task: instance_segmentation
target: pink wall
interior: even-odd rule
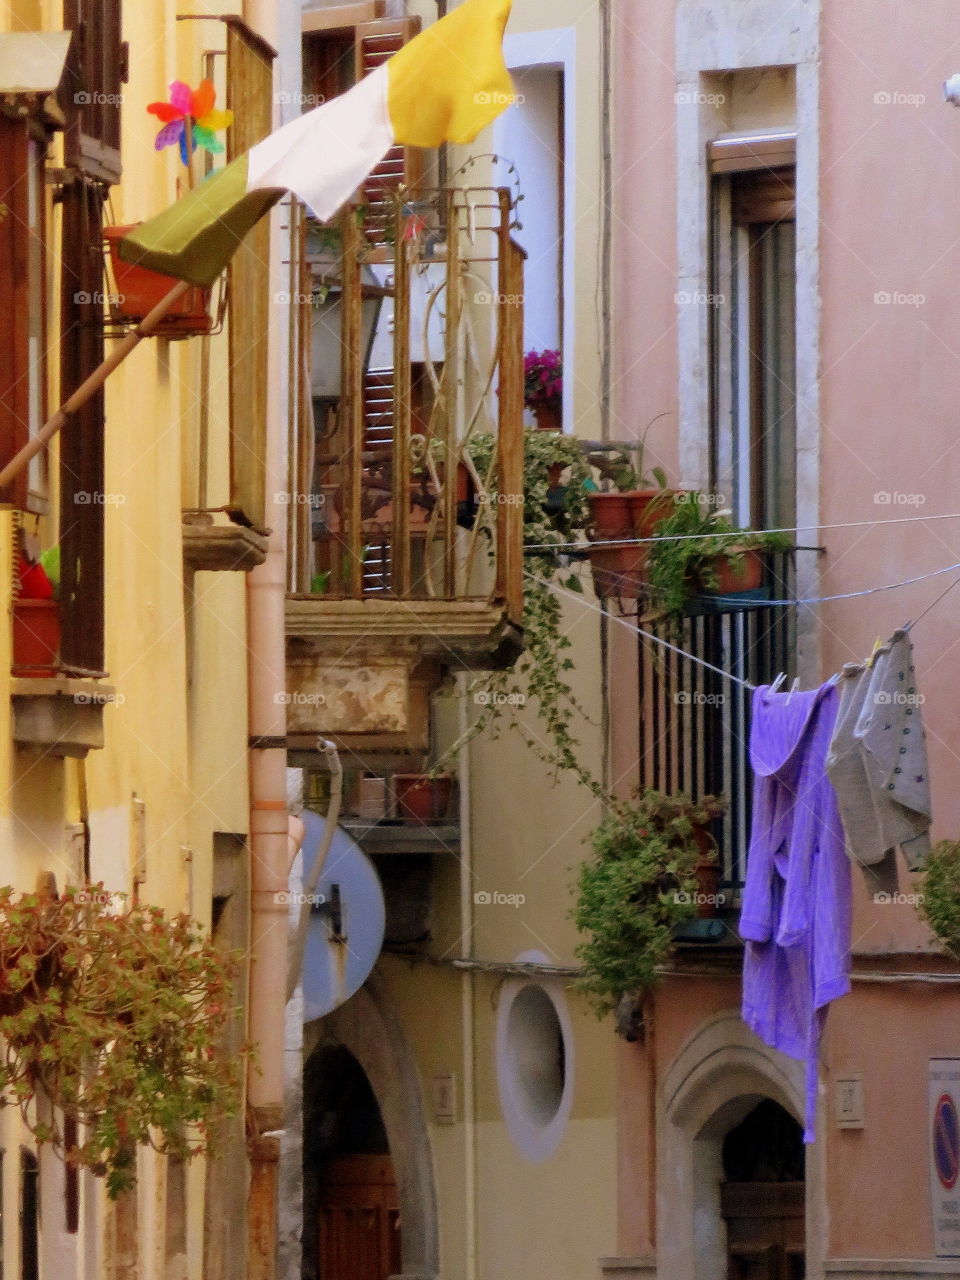
[[[821,103],[821,522],[827,524],[960,511],[960,113],[943,104],[939,83],[960,67],[960,13],[954,0],[928,0],[916,8],[895,0],[824,0]],[[823,1058],[830,1110],[835,1076],[847,1070],[865,1073],[866,1128],[858,1133],[827,1126],[827,1256],[920,1257],[932,1255],[927,1156],[927,1059],[960,1054],[960,988],[861,984],[831,1011]],[[674,0],[657,0],[643,6],[615,6],[618,98],[615,147],[614,434],[628,434],[677,400]],[[914,642],[932,765],[936,837],[960,834],[957,733],[960,716],[960,586],[918,626]],[[824,531],[823,594],[852,592],[960,562],[960,520]],[[621,1250],[626,1255],[649,1253],[649,1048],[625,1045],[620,1054]],[[953,575],[905,589],[818,608],[824,675],[869,653],[875,640],[924,610]],[[857,875],[854,940],[858,953],[887,957],[886,968],[903,968],[931,943],[912,906],[874,906]],[[657,997],[656,1058],[658,1079],[697,1024],[738,999],[731,982],[668,984]],[[637,755],[632,646],[620,643],[612,651],[613,772],[627,774]],[[675,467],[675,417],[655,436],[658,460]],[[878,493],[914,495],[909,501],[878,502]],[[884,305],[877,293],[903,296]]]

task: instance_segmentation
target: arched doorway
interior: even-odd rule
[[[707,1018],[686,1041],[662,1077],[657,1132],[657,1260],[661,1273],[677,1280],[758,1280],[769,1276],[782,1280],[821,1273],[824,1232],[824,1143],[804,1148],[797,1135],[805,1103],[804,1065],[762,1045],[732,1009]],[[736,1213],[737,1206],[756,1207],[735,1188],[750,1182],[767,1183],[755,1196],[764,1198],[772,1212],[766,1228],[782,1232],[777,1241],[749,1241],[736,1238],[752,1230],[759,1234],[755,1216]],[[763,1254],[771,1243],[778,1245],[774,1262]],[[763,1133],[769,1123],[778,1126],[775,1136]]]
[[[723,1180],[720,1189],[721,1213],[726,1225],[727,1280],[803,1280],[805,1273],[805,1157],[801,1125],[779,1103],[765,1097],[725,1136],[722,1145]]]
[[[382,1115],[371,1085],[356,1059],[343,1046],[325,1046],[312,1055],[304,1072],[304,1276],[324,1280],[385,1280],[403,1271],[397,1184]]]

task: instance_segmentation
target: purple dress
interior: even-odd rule
[[[766,1044],[807,1063],[805,1141],[814,1142],[820,1036],[829,1002],[850,991],[851,881],[837,801],[824,768],[838,707],[838,690],[830,681],[812,692],[772,693],[765,685],[754,692],[749,758],[755,774],[752,826],[740,927],[745,944],[743,979],[743,1020]]]

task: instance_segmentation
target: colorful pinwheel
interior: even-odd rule
[[[211,81],[207,78],[193,91],[182,81],[174,81],[169,87],[171,101],[151,103],[147,109],[164,123],[154,142],[157,150],[179,143],[181,157],[185,165],[189,163],[189,157],[186,126],[188,119],[191,125],[192,151],[201,146],[213,153],[223,153],[224,145],[213,135],[233,123],[234,115],[231,110],[215,110],[215,90]]]

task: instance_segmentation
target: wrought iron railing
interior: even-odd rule
[[[735,890],[743,884],[750,822],[751,778],[748,753],[752,694],[742,685],[641,635],[638,647],[640,785],[669,793],[683,791],[695,797],[724,794],[730,803],[725,818],[716,820],[713,832],[720,850],[723,885]],[[695,598],[678,634],[661,622],[641,622],[639,627],[721,670],[757,686],[770,682],[781,672],[792,678],[796,666],[795,609],[763,600],[738,601]],[[765,577],[770,600],[792,600],[794,591],[794,552],[766,555]]]
[[[305,415],[291,444],[290,591],[294,596],[334,600],[501,601],[518,620],[522,603],[523,375],[523,252],[512,238],[514,212],[508,190],[480,188],[443,190],[399,197],[386,223],[381,210],[376,227],[355,206],[345,210],[336,228],[304,227],[301,292],[304,304],[300,363],[311,390]]]

